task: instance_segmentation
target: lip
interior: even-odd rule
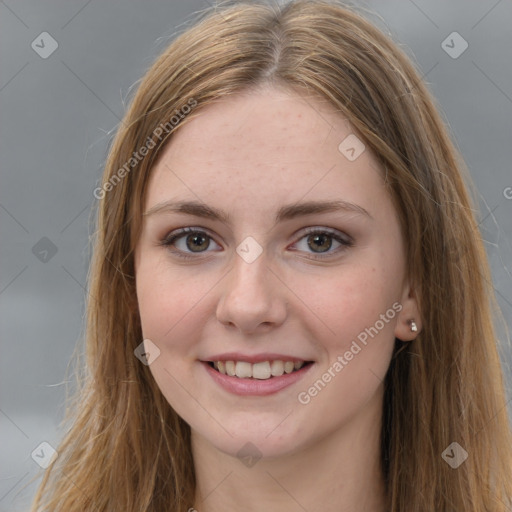
[[[311,359],[304,359],[293,356],[274,353],[264,353],[249,355],[236,352],[231,352],[211,356],[202,360],[202,362],[231,361],[241,361],[248,362],[252,364],[260,362],[277,360],[299,362],[311,361]]]
[[[294,384],[302,378],[310,369],[315,363],[311,361],[300,369],[288,374],[263,380],[247,378],[240,378],[222,374],[209,365],[207,361],[201,361],[201,363],[212,379],[225,390],[233,394],[241,396],[265,396],[274,394]],[[259,362],[268,360],[270,359],[259,359],[253,362]],[[250,362],[250,360],[240,358],[239,360]],[[294,358],[297,362],[303,360]],[[295,360],[291,358],[287,361]],[[219,358],[221,361],[225,359]]]

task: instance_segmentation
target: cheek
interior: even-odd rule
[[[201,318],[205,318],[203,307],[204,301],[213,285],[206,276],[200,277],[189,272],[187,277],[183,277],[183,273],[169,268],[162,264],[152,265],[150,260],[141,265],[137,272],[137,294],[143,334],[145,338],[151,339],[163,350],[183,350],[191,346],[190,340],[194,330],[199,330]]]
[[[207,423],[209,418],[205,412],[191,397],[201,396],[201,389],[196,386],[197,358],[197,349],[207,314],[208,300],[208,293],[214,285],[208,279],[195,277],[189,272],[187,278],[167,265],[148,260],[142,262],[137,271],[137,295],[144,339],[150,339],[160,350],[159,356],[150,364],[149,368],[158,386],[168,402],[181,417]]]
[[[373,398],[380,388],[388,370],[394,346],[394,326],[401,306],[396,301],[399,296],[396,287],[386,271],[377,267],[351,267],[326,281],[318,280],[314,289],[304,281],[302,294],[309,290],[308,304],[318,315],[322,322],[316,322],[312,337],[325,356],[320,362],[317,372],[303,385],[297,398],[312,417],[324,418],[318,426],[316,420],[311,420],[313,430],[337,425],[346,421]],[[329,412],[329,421],[325,421],[327,408]],[[324,293],[319,292],[323,287]]]
[[[330,403],[344,403],[343,407],[331,411],[333,422],[344,421],[375,394],[384,379],[388,369],[394,346],[394,326],[401,306],[396,302],[399,297],[394,266],[372,265],[362,260],[357,264],[339,268],[328,277],[315,280],[315,285],[311,287],[311,280],[302,278],[299,294],[307,298],[309,308],[317,314],[320,320],[309,324],[316,326],[311,333],[320,352],[324,354],[317,372],[309,382],[304,383],[299,400],[301,404],[315,402],[310,412],[318,409],[319,417],[324,417],[323,407]]]
[[[363,262],[358,265],[349,265],[337,269],[327,274],[314,276],[297,275],[294,289],[299,297],[304,297],[304,304],[310,312],[310,319],[313,313],[317,319],[319,339],[323,339],[328,348],[342,349],[360,334],[378,322],[377,328],[385,338],[392,336],[396,312],[392,307],[399,297],[399,290],[393,279],[393,269],[368,265]],[[383,321],[381,315],[385,316]]]

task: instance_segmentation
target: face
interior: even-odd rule
[[[249,441],[263,456],[274,457],[292,453],[342,431],[382,407],[382,382],[389,365],[395,338],[411,339],[407,320],[417,316],[416,305],[405,277],[404,248],[398,218],[383,180],[383,174],[369,150],[361,147],[348,121],[321,100],[287,91],[268,88],[238,94],[208,107],[178,130],[153,169],[145,202],[142,233],[136,248],[136,277],[138,306],[147,350],[161,351],[149,367],[161,391],[175,411],[191,426],[193,434],[226,453],[235,455]]]

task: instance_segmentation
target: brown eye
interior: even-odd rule
[[[342,232],[336,231],[331,231],[325,228],[308,228],[303,235],[294,245],[294,250],[306,253],[307,257],[311,259],[321,259],[336,256],[354,245],[353,239],[348,235]]]
[[[315,234],[307,236],[308,242],[308,246],[315,252],[326,252],[331,248],[332,244],[332,235],[327,234],[323,233],[321,234]]]
[[[212,237],[203,230],[191,228],[182,228],[168,235],[165,239],[160,242],[161,245],[168,247],[171,252],[179,257],[185,258],[192,258],[192,254],[210,253],[209,249],[212,241],[216,245]]]
[[[209,247],[210,243],[208,236],[201,232],[198,232],[194,234],[190,234],[186,236],[186,244],[187,248],[194,252],[201,252]]]

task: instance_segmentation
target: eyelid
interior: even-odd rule
[[[331,235],[334,237],[342,238],[345,243],[353,243],[354,241],[352,237],[346,233],[337,229],[321,226],[310,226],[298,231],[295,237],[299,233],[303,235],[312,234],[320,232]]]

